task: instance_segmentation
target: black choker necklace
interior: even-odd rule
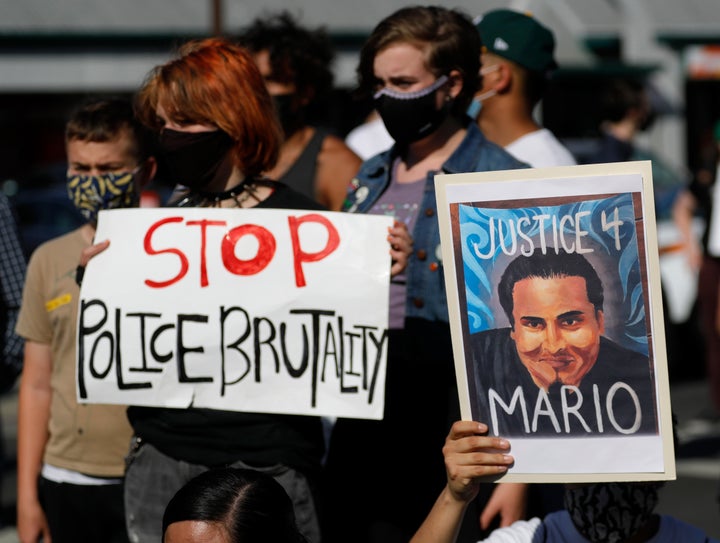
[[[246,179],[234,187],[228,190],[220,192],[200,191],[190,191],[184,194],[174,205],[177,207],[222,207],[222,202],[228,200],[234,201],[236,207],[242,207],[242,204],[251,197],[257,199],[256,193],[257,185],[255,179]]]
[[[193,191],[197,196],[206,200],[218,202],[228,199],[237,197],[247,190],[248,186],[253,182],[246,180],[244,180],[230,189],[221,192],[199,191]]]

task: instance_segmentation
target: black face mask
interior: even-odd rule
[[[232,162],[229,152],[234,142],[228,134],[221,130],[191,133],[167,129],[163,129],[160,135],[159,143],[167,164],[173,182],[187,187],[194,190],[202,189],[218,178],[229,176],[232,169]]]
[[[297,96],[294,92],[289,94],[273,95],[271,96],[276,114],[281,124],[286,139],[295,132],[302,124],[302,112],[295,109],[295,101]]]
[[[449,79],[443,75],[427,88],[416,92],[403,93],[384,88],[377,92],[374,96],[375,106],[383,121],[386,128],[398,145],[403,146],[421,139],[434,132],[448,116],[450,102],[438,109],[436,103],[436,91]]]

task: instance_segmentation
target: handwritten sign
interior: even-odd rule
[[[390,258],[386,237],[392,218],[327,212],[243,209],[136,209],[101,212],[95,240],[110,239],[110,247],[90,261],[82,285],[77,338],[77,389],[79,402],[176,407],[199,407],[254,412],[322,415],[382,419],[387,341]]]
[[[456,365],[463,417],[488,423],[491,434],[509,438],[516,462],[504,479],[520,481],[578,481],[674,478],[671,423],[650,168],[648,163],[625,163],[618,165],[584,166],[441,176],[436,181]]]

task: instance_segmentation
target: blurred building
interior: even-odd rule
[[[21,189],[43,185],[54,178],[64,159],[62,128],[70,107],[86,94],[106,93],[131,95],[152,67],[166,60],[176,45],[186,40],[221,33],[235,35],[256,16],[287,8],[309,26],[326,25],[339,52],[335,64],[337,99],[330,104],[324,121],[342,135],[361,120],[370,106],[353,102],[348,95],[354,84],[358,50],[377,21],[409,2],[400,0],[366,0],[359,10],[357,3],[346,0],[187,0],[0,0],[0,180],[15,179]],[[648,145],[679,169],[695,170],[702,161],[702,147],[720,113],[720,100],[715,99],[720,89],[720,13],[714,0],[458,0],[452,3],[473,16],[493,8],[508,7],[529,11],[557,33],[557,55],[561,68],[552,79],[550,93],[537,115],[574,151],[581,155],[597,134],[596,104],[599,82],[608,77],[623,75],[642,78],[649,83],[662,117],[646,137]]]

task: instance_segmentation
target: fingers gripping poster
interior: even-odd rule
[[[82,284],[77,337],[77,389],[79,402],[175,407],[199,407],[252,412],[321,415],[379,419],[383,413],[390,265],[389,246],[386,240],[392,218],[350,214],[291,210],[201,209],[144,209],[101,211],[95,241],[111,240],[108,248],[90,261]]]
[[[506,437],[511,443],[516,462],[505,479],[529,481],[664,479],[674,477],[671,424],[650,168],[645,162],[441,176],[436,182],[456,368],[463,418],[486,422],[491,434]]]

